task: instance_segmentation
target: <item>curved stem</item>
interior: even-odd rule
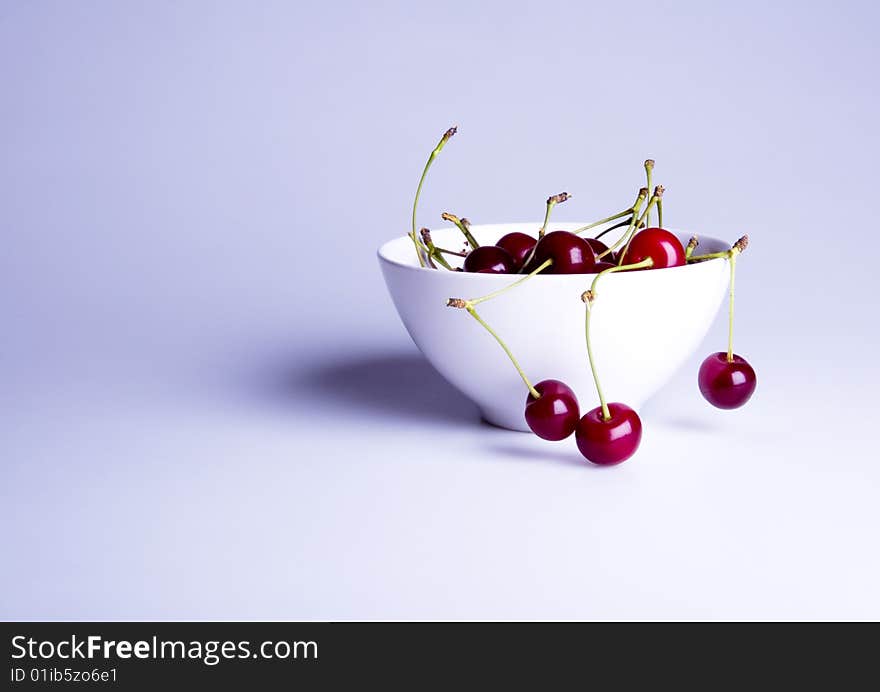
[[[451,127],[446,131],[437,145],[432,151],[426,163],[418,184],[414,199],[412,213],[412,229],[410,235],[413,241],[417,256],[419,260],[420,266],[425,267],[425,262],[423,255],[423,248],[417,237],[417,208],[420,196],[421,190],[428,172],[435,158],[442,150],[446,143],[457,131],[457,127]]]
[[[476,249],[480,247],[479,243],[478,243],[470,232],[468,225],[465,219],[462,219],[453,214],[447,212],[441,213],[441,219],[452,222],[462,233],[472,249]]]
[[[603,419],[607,421],[611,418],[601,387],[595,363],[595,359],[592,351],[590,323],[592,304],[597,295],[596,291],[599,280],[606,274],[649,267],[653,266],[653,261],[650,257],[638,263],[611,267],[599,273],[594,279],[589,290],[582,297],[586,305],[585,326],[586,345],[592,374],[601,406]]]
[[[591,284],[589,292],[589,300],[595,300],[597,294],[596,289],[601,278],[608,274],[624,271],[653,267],[653,259],[649,257],[639,262],[626,265],[617,265],[609,268],[597,274]]]
[[[528,274],[500,289],[478,298],[467,301],[470,305],[476,305],[496,297],[513,288],[523,283],[547,268],[553,263],[553,259],[548,259],[536,269]]]
[[[743,252],[749,245],[749,239],[748,235],[744,235],[736,241],[729,250],[702,255],[689,257],[687,261],[693,261],[723,258],[727,258],[729,262],[730,277],[729,286],[728,345],[726,358],[728,362],[733,362],[734,295],[735,291],[735,278],[736,262],[737,256]],[[692,245],[696,246],[696,235],[689,241],[688,248]]]
[[[663,186],[657,186],[654,193],[649,200],[646,208],[635,227],[637,229],[641,227],[642,223],[650,213],[652,206],[658,202],[662,198],[663,190]],[[635,234],[635,232],[631,230],[626,240],[626,243],[623,249],[619,254],[619,262],[622,263],[630,246],[632,240]]]
[[[566,191],[547,198],[545,215],[543,223],[538,233],[538,242],[544,237],[549,220],[550,214],[555,205],[567,201],[571,196]],[[522,273],[531,262],[536,254],[538,244],[536,243],[524,260],[522,265],[517,273]]]
[[[735,275],[736,259],[738,252],[731,250],[729,253],[730,277],[729,296],[729,333],[728,338],[727,361],[733,363],[733,338],[734,316],[734,291]]]
[[[567,201],[571,196],[567,192],[563,192],[549,197],[546,202],[546,208],[544,220],[541,229],[539,230],[538,237],[539,241],[545,234],[552,209],[558,204]]]
[[[591,300],[585,301],[586,310],[585,315],[585,325],[586,343],[590,365],[596,389],[599,397],[603,419],[607,421],[611,418],[609,410],[602,391],[595,365],[595,360],[593,355],[590,334]]]
[[[572,231],[573,234],[578,234],[614,220],[624,217],[633,213],[633,209],[631,208],[600,220],[596,221]],[[607,233],[610,229],[606,229],[603,233]]]
[[[453,271],[453,269],[446,259],[440,253],[433,242],[431,234],[429,229],[423,228],[420,233],[421,233],[422,241],[427,249],[427,258],[428,263],[432,268],[436,269],[435,261],[448,270]]]
[[[596,240],[601,240],[603,235],[604,235],[619,228],[623,228],[625,226],[629,226],[631,220],[631,217],[625,221],[622,221],[611,226],[610,226],[600,233],[598,235],[594,236]]]
[[[480,323],[496,340],[505,352],[513,364],[529,391],[532,397],[536,399],[540,398],[540,394],[534,387],[527,377],[516,359],[508,347],[495,331],[480,317],[472,305],[467,305],[466,309],[470,315]]]
[[[614,251],[633,232],[633,229],[638,227],[639,223],[639,212],[644,202],[648,192],[646,188],[641,188],[639,195],[632,209],[633,214],[627,229],[623,235],[607,250],[597,255],[598,260]]]
[[[543,226],[539,229],[538,236],[539,241],[545,234],[546,230],[552,209],[555,203],[548,199],[546,206],[545,216],[542,225]]]
[[[455,256],[463,258],[467,256],[468,252],[461,252],[447,249],[440,247],[435,246],[438,253],[441,253]]]
[[[611,226],[605,229],[594,237],[597,240],[601,239],[605,235],[611,231],[629,225],[631,219],[627,219],[627,220]]]
[[[711,253],[700,255],[693,255],[687,259],[689,262],[693,262],[714,259],[722,258],[726,258],[729,256],[730,250],[723,251]]]

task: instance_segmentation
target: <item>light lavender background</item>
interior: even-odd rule
[[[877,303],[878,64],[877,3],[653,2],[554,3],[42,2],[0,1],[0,517],[0,617],[11,618],[880,618]],[[698,354],[643,411],[647,431],[638,458],[611,471],[580,463],[572,441],[556,445],[479,424],[472,407],[427,369],[393,313],[373,255],[379,243],[406,230],[411,195],[428,149],[452,122],[461,126],[426,187],[421,220],[434,225],[448,208],[481,223],[541,217],[545,196],[566,189],[576,197],[557,211],[559,220],[591,219],[629,205],[647,155],[656,157],[670,224],[730,239],[749,231],[754,244],[739,265],[737,349],[757,366],[760,388],[748,408],[729,414],[705,406],[694,384],[698,361],[726,343],[722,316]]]

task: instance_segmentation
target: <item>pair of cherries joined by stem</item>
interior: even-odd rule
[[[585,328],[587,349],[601,405],[581,416],[578,400],[572,388],[562,381],[554,379],[544,380],[532,385],[507,345],[477,313],[475,306],[500,294],[530,279],[542,270],[550,268],[555,260],[551,257],[540,264],[538,269],[496,292],[473,300],[451,299],[446,303],[453,307],[464,308],[498,341],[516,368],[529,390],[525,404],[524,417],[530,429],[541,438],[553,441],[563,440],[574,433],[579,451],[588,460],[599,465],[613,465],[630,458],[639,447],[642,431],[641,419],[631,407],[618,402],[606,403],[599,382],[592,351],[589,322],[591,306],[599,280],[606,274],[614,272],[654,268],[654,260],[650,256],[632,265],[612,265],[595,276],[590,290],[583,295],[587,308]],[[671,253],[662,253],[648,244],[640,243],[661,257],[669,257]],[[661,266],[670,264],[666,258]]]
[[[531,392],[527,396],[525,408],[525,418],[530,429],[541,438],[552,441],[562,440],[574,433],[579,451],[588,460],[598,465],[614,465],[631,457],[638,448],[641,437],[641,422],[636,412],[625,404],[613,403],[607,404],[608,416],[606,420],[601,406],[593,409],[581,417],[576,396],[572,389],[560,380],[543,380],[533,386],[539,395],[536,399]]]
[[[541,438],[553,441],[563,440],[574,434],[578,449],[585,458],[598,465],[613,465],[629,459],[639,447],[642,435],[642,423],[636,411],[621,402],[606,402],[600,384],[590,339],[590,319],[598,282],[606,273],[651,270],[682,266],[688,263],[724,257],[731,261],[729,352],[712,354],[704,361],[699,374],[700,390],[709,402],[721,408],[733,408],[743,405],[755,390],[755,372],[745,360],[732,352],[733,282],[736,256],[744,250],[748,240],[744,236],[727,252],[691,257],[698,242],[693,237],[686,249],[676,236],[663,228],[662,209],[663,187],[658,185],[649,197],[654,161],[645,161],[648,186],[640,189],[635,202],[623,211],[572,231],[546,231],[553,206],[569,199],[570,195],[562,193],[548,197],[544,221],[536,237],[520,232],[506,233],[492,245],[479,245],[470,232],[468,220],[446,213],[441,215],[460,229],[469,247],[462,251],[446,250],[435,246],[427,229],[421,229],[421,243],[416,233],[416,210],[422,185],[433,160],[457,129],[450,128],[432,152],[422,174],[413,205],[411,237],[421,266],[477,273],[525,274],[503,288],[476,299],[449,298],[446,305],[465,309],[494,337],[512,362],[528,389],[524,413],[529,428]],[[587,352],[600,404],[582,416],[577,398],[572,388],[560,380],[548,379],[532,384],[504,341],[477,313],[475,306],[523,283],[539,274],[595,274],[591,287],[580,296],[586,306],[585,329]],[[599,238],[621,226],[626,228],[617,241],[609,246]],[[580,236],[581,232],[618,220],[594,238]],[[446,258],[449,254],[462,258],[462,269],[455,270]],[[658,214],[658,226],[650,226],[650,214],[655,206]]]

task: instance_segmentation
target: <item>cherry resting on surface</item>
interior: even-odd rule
[[[477,248],[471,251],[464,260],[463,269],[467,272],[498,273],[511,273],[515,271],[513,259],[507,251],[502,248],[491,245],[485,245]]]
[[[591,410],[581,418],[576,428],[576,440],[579,450],[586,459],[597,465],[612,465],[620,463],[631,457],[639,447],[642,431],[642,425],[638,414],[632,409],[624,404],[611,402],[607,405],[610,415],[608,420],[604,419],[601,405]]]
[[[523,265],[537,242],[535,238],[527,234],[519,232],[512,232],[505,235],[498,240],[496,245],[507,251],[511,256],[514,262],[515,270],[519,270]]]
[[[538,241],[532,259],[524,271],[529,272],[534,270],[549,259],[554,261],[543,273],[548,274],[570,274],[591,273],[595,260],[595,254],[586,240],[573,233],[559,230],[549,233]]]
[[[531,393],[527,394],[525,410],[525,418],[531,430],[540,437],[546,440],[556,441],[564,439],[571,435],[577,425],[580,416],[578,401],[572,389],[562,382],[554,379],[548,379],[533,385],[541,397],[536,399]]]
[[[732,362],[728,361],[726,352],[718,352],[710,355],[704,360],[700,368],[698,377],[699,389],[707,401],[718,408],[725,409],[734,409],[742,406],[749,400],[756,388],[756,374],[751,365],[742,357],[733,353]]]
[[[654,227],[641,230],[633,236],[621,263],[625,265],[638,263],[650,257],[653,261],[652,270],[685,265],[686,261],[685,251],[679,239],[673,234],[661,228]]]

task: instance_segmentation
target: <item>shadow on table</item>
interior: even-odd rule
[[[332,406],[346,412],[360,412],[371,417],[385,418],[390,421],[417,420],[446,424],[457,423],[481,424],[476,406],[444,380],[421,355],[399,353],[358,355],[330,361],[311,363],[305,373],[300,370],[278,380],[276,395],[293,400],[305,397],[319,404]]]

